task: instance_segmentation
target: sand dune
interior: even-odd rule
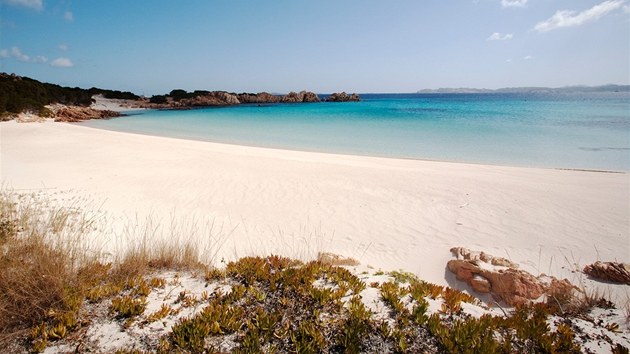
[[[627,174],[510,167],[323,154],[247,147],[137,135],[99,130],[76,125],[50,122],[25,124],[4,121],[0,126],[1,179],[4,187],[19,190],[44,190],[53,193],[87,196],[116,224],[151,217],[166,229],[172,220],[187,219],[214,223],[214,229],[224,241],[216,259],[229,259],[250,254],[278,253],[293,256],[308,256],[319,251],[328,251],[355,258],[376,268],[406,269],[431,282],[456,285],[445,272],[445,264],[451,257],[449,249],[454,246],[464,246],[511,259],[527,271],[565,277],[588,288],[597,286],[623,302],[630,296],[627,287],[595,283],[572,271],[596,260],[630,262],[630,181]],[[113,225],[111,235],[121,232],[120,227]]]

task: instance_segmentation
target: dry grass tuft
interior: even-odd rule
[[[610,294],[605,295],[602,291],[596,289],[588,290],[585,288],[578,288],[574,286],[563,286],[554,288],[552,292],[547,297],[546,305],[548,306],[550,312],[562,315],[583,315],[595,307],[607,309],[615,308],[615,304],[608,300],[611,297]]]
[[[121,258],[116,261],[112,276],[117,279],[124,279],[149,273],[150,271],[163,269],[184,270],[198,271],[202,273],[207,272],[208,266],[199,261],[199,255],[196,246],[192,244],[178,245],[171,242],[160,242],[151,246],[144,244],[139,247],[130,248]]]
[[[49,243],[46,234],[39,232],[41,221],[35,224],[36,216],[31,208],[19,209],[6,193],[1,193],[0,198],[0,209],[2,224],[0,242],[0,325],[1,341],[44,321],[54,313],[65,313],[77,307],[72,289],[77,288],[78,278],[77,260],[74,253],[64,248],[62,243]],[[56,220],[45,220],[48,225],[56,224],[58,232],[71,218],[63,215],[61,210],[50,216]],[[25,219],[32,223],[25,226]]]
[[[319,252],[317,256],[317,261],[327,265],[336,266],[356,266],[360,264],[356,259],[349,257],[344,257],[336,254],[325,252]]]
[[[199,270],[203,274],[208,268],[199,261],[197,245],[189,243],[182,246],[179,242],[156,242],[149,237],[141,237],[142,241],[126,251],[122,257],[104,265],[100,252],[93,252],[86,237],[94,220],[74,207],[59,207],[40,201],[34,196],[26,196],[0,189],[0,345],[30,333],[34,347],[44,348],[48,340],[58,339],[76,324],[71,319],[75,318],[84,301],[103,298],[114,295],[121,284],[139,275],[145,275],[155,269]],[[36,334],[32,328],[39,328]]]

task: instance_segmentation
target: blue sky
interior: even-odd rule
[[[630,84],[630,0],[398,0],[394,1],[350,0],[311,1],[279,0],[134,1],[0,0],[0,70],[68,86],[111,88],[149,95],[167,92],[174,88],[259,92],[283,92],[306,89],[321,93],[344,90],[354,92],[412,92],[425,88],[458,87],[496,88],[502,87]]]

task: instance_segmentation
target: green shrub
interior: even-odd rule
[[[110,310],[115,314],[116,318],[132,318],[141,315],[144,311],[146,307],[147,303],[145,297],[137,298],[127,295],[124,296],[119,296],[113,299]]]

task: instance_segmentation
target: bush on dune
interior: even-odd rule
[[[70,208],[59,207],[48,210],[34,202],[18,206],[11,193],[0,191],[0,343],[5,343],[26,334],[30,335],[35,349],[42,349],[48,340],[61,339],[75,327],[82,303],[95,294],[105,284],[105,288],[120,290],[129,280],[157,269],[206,269],[196,257],[196,251],[192,246],[182,247],[165,244],[144,244],[129,250],[114,263],[103,263],[98,254],[86,252],[79,240],[73,239],[89,228],[89,221]]]
[[[230,352],[382,352],[511,353],[515,352],[580,353],[581,349],[575,329],[562,307],[547,303],[518,307],[504,316],[486,314],[477,318],[466,313],[464,308],[481,305],[475,298],[453,289],[425,282],[406,272],[390,272],[385,280],[370,283],[369,288],[358,276],[344,267],[357,261],[322,253],[317,260],[301,261],[278,256],[260,257],[245,257],[227,264],[225,268],[212,268],[199,261],[199,251],[194,243],[156,242],[148,238],[132,246],[122,255],[106,263],[98,254],[86,252],[79,242],[66,242],[69,234],[82,238],[91,221],[69,208],[45,208],[26,202],[16,203],[14,194],[0,190],[0,345],[9,346],[25,342],[29,350],[37,352],[60,340],[70,341],[73,333],[81,332],[90,321],[81,310],[91,304],[107,304],[106,320],[119,324],[122,332],[132,326],[144,326],[157,321],[171,320],[172,325],[167,333],[141,349],[166,353],[203,353],[227,350],[216,345],[216,337],[231,343]],[[158,288],[169,293],[167,281],[156,274],[156,270],[177,270],[205,276],[206,288],[212,284],[223,284],[231,290],[224,293],[219,286],[198,296],[181,290],[175,302],[161,304],[149,311],[148,296]],[[378,299],[387,314],[385,318],[376,316],[364,303],[362,296],[372,291],[378,291]],[[199,309],[183,317],[173,317],[184,309]],[[610,341],[612,351],[623,352],[623,345]],[[441,304],[441,308],[430,310],[430,302]],[[552,317],[558,318],[554,329],[549,326]],[[86,350],[100,350],[89,346]],[[381,271],[373,276],[384,276]]]

